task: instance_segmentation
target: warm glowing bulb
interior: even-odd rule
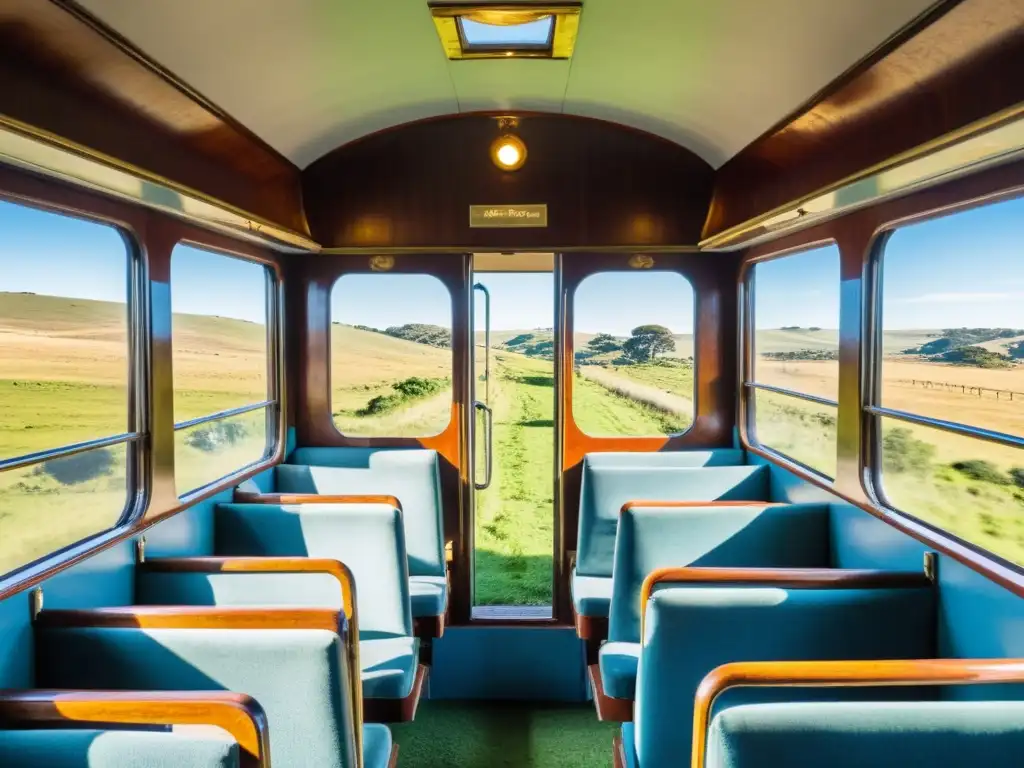
[[[516,146],[510,143],[505,143],[498,150],[497,155],[499,162],[503,165],[509,167],[516,165],[519,161],[520,157],[520,151]]]

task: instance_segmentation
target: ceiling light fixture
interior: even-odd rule
[[[506,133],[496,138],[492,143],[490,149],[491,158],[497,167],[505,171],[515,171],[522,167],[526,160],[527,150],[525,143],[517,135]]]

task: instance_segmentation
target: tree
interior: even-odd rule
[[[618,351],[622,349],[622,343],[609,333],[599,333],[587,342],[588,352],[595,355]]]
[[[670,330],[664,326],[653,324],[635,327],[631,332],[631,337],[623,345],[624,356],[631,362],[642,363],[650,361],[658,354],[675,350],[675,340]]]

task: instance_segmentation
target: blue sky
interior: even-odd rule
[[[884,319],[886,329],[965,327],[1024,327],[1024,202],[1021,198],[906,227],[891,236],[884,256]],[[110,227],[0,201],[0,292],[25,292],[108,301],[126,300],[126,248],[117,231]],[[693,301],[685,281],[659,272],[622,272],[594,276],[582,284],[577,295],[576,323],[579,331],[627,334],[636,324],[660,323],[679,333],[693,332]],[[756,320],[758,329],[794,325],[836,328],[838,320],[838,256],[832,247],[759,264]],[[178,245],[172,263],[172,298],[176,312],[211,314],[260,322],[264,321],[264,272],[260,266]],[[442,284],[427,276],[369,275],[331,295],[335,320],[381,327],[412,322],[449,324],[451,305]],[[553,324],[550,274],[484,274],[477,277],[493,290],[493,329],[549,327]]]

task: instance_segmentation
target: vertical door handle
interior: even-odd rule
[[[477,482],[474,475],[474,487],[478,490],[483,490],[489,487],[492,479],[493,463],[493,413],[491,408],[487,404],[480,401],[473,401],[474,411],[483,411],[485,419],[485,430],[486,436],[484,445],[485,451],[485,474],[483,483]],[[474,443],[475,441],[475,431],[474,433]]]

